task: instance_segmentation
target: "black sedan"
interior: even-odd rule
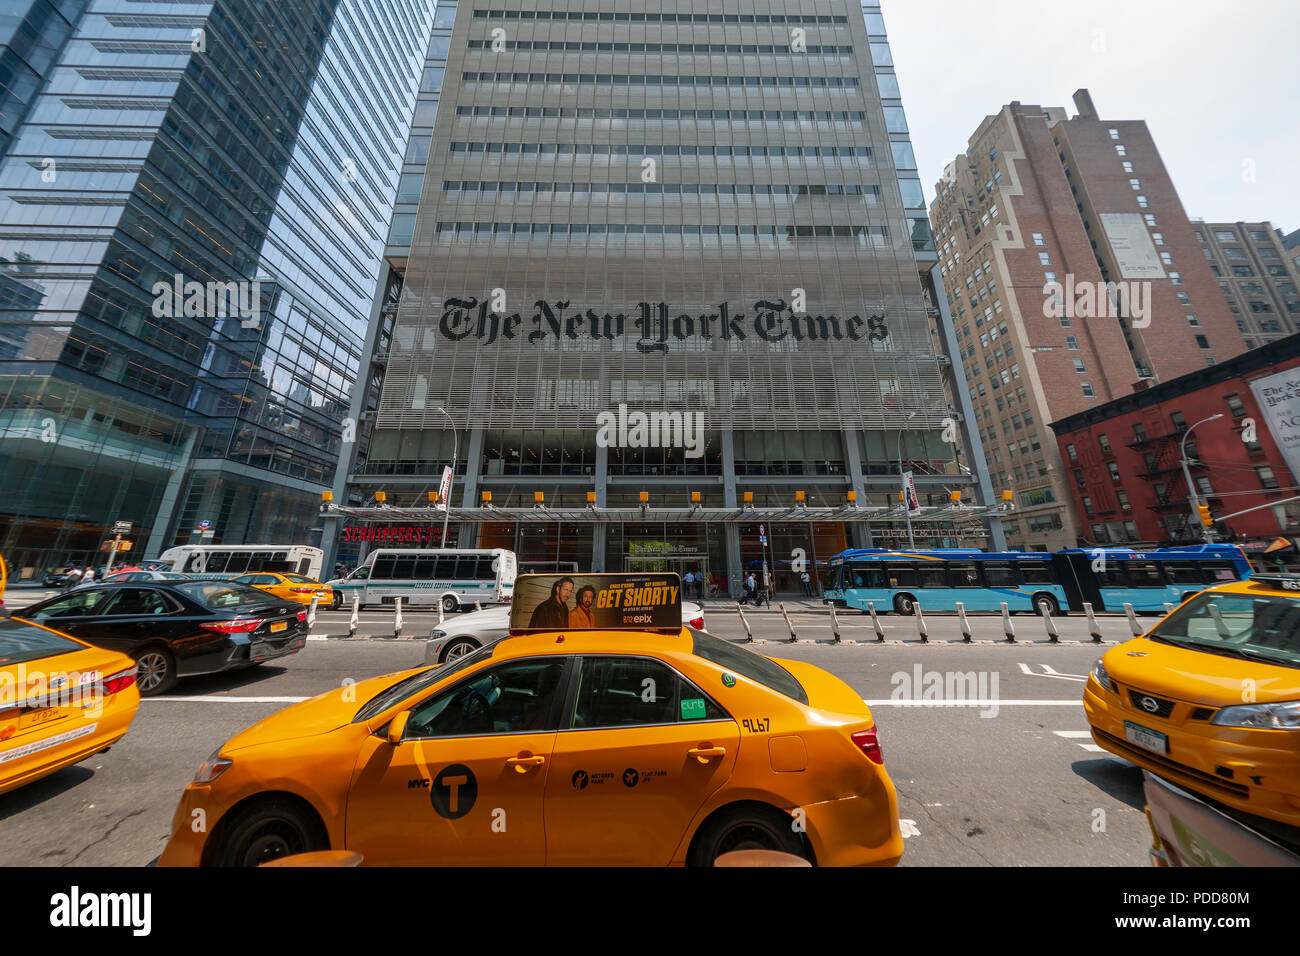
[[[303,649],[308,632],[307,609],[300,603],[277,599],[258,589],[223,581],[154,582],[150,583],[106,583],[80,588],[23,609],[20,617],[61,630],[88,643],[129,654],[140,665],[137,681],[142,697],[165,693],[181,678],[253,666]]]

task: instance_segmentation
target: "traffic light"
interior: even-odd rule
[[[1212,518],[1210,508],[1205,505],[1199,505],[1197,508],[1201,521],[1204,526],[1209,527],[1213,525],[1214,519]]]

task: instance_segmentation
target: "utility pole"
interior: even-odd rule
[[[1186,441],[1196,427],[1207,422],[1223,417],[1223,413],[1218,413],[1195,423],[1184,433],[1180,442],[1181,464],[1184,477],[1188,487],[1190,503],[1191,520],[1201,524],[1202,535],[1206,543],[1211,543],[1213,539],[1211,527],[1201,522],[1199,507],[1199,497],[1193,483],[1186,453]]]

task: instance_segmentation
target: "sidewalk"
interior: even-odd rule
[[[771,605],[766,602],[760,607],[756,608],[751,604],[741,605],[745,610],[765,611],[769,609],[779,614],[778,604],[783,604],[787,610],[818,611],[828,611],[828,605],[823,604],[820,595],[809,598],[801,595],[778,595],[773,598]],[[712,608],[734,608],[739,600],[728,596],[711,597],[702,600],[687,596],[685,600],[695,601],[703,606],[706,611]]]

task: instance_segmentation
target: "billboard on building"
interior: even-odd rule
[[[1267,423],[1269,430],[1281,451],[1285,461],[1293,476],[1300,476],[1300,368],[1291,368],[1251,382],[1251,389]]]
[[[1100,218],[1109,243],[1118,263],[1122,279],[1165,279],[1166,274],[1150,235],[1149,229],[1142,215],[1137,213],[1101,213]]]

